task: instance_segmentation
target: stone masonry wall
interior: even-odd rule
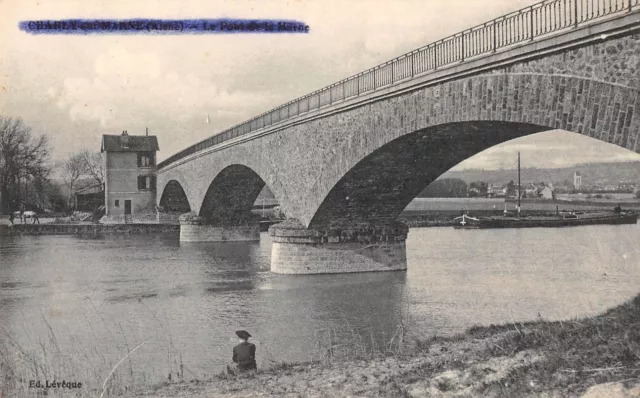
[[[122,234],[172,233],[178,233],[180,228],[176,225],[146,224],[15,224],[7,228],[6,234],[10,236],[31,235],[99,235]]]
[[[592,80],[618,84],[633,88],[640,89],[640,33],[635,33],[630,35],[596,43],[586,47],[577,48],[565,51],[559,54],[548,55],[543,58],[519,63],[494,73],[536,73],[552,75],[561,75],[582,77]]]
[[[408,229],[406,225],[395,221],[385,225],[361,225],[352,224],[345,228],[329,230],[307,229],[295,220],[291,219],[282,223],[271,226],[269,230],[272,240],[271,272],[287,274],[309,274],[355,272],[384,271],[405,270],[407,266],[406,257],[406,240]]]
[[[115,224],[113,223],[122,224],[137,224],[158,223],[158,216],[156,212],[148,212],[142,213],[134,214],[127,218],[124,214],[116,215],[105,215],[100,219],[100,223],[105,224]]]
[[[283,274],[317,274],[355,272],[390,271],[407,269],[405,241],[392,241],[366,245],[359,243],[343,243],[305,244],[276,242],[272,242],[271,272]]]
[[[166,213],[160,213],[160,212],[156,214],[156,219],[157,223],[162,224],[170,224],[179,225],[179,220],[180,214]]]
[[[258,225],[250,226],[221,227],[210,225],[203,225],[187,224],[181,223],[180,228],[180,242],[213,242],[236,241],[259,241],[260,233]]]

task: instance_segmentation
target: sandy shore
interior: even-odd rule
[[[256,374],[231,377],[216,376],[206,381],[193,380],[163,385],[131,393],[126,396],[181,397],[274,397],[279,396],[302,397],[508,397],[532,396],[547,397],[640,397],[640,295],[636,298],[597,317],[559,322],[535,322],[473,328],[461,335],[446,339],[435,338],[428,341],[414,342],[408,348],[409,353],[381,356],[364,360],[288,365],[284,364]]]

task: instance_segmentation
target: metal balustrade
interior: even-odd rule
[[[231,139],[332,104],[354,98],[414,77],[434,71],[441,67],[462,62],[466,60],[493,53],[500,49],[534,40],[552,33],[572,28],[588,22],[640,9],[640,0],[546,0],[487,22],[435,42],[326,87],[289,102],[191,146],[171,156],[157,165],[159,169],[190,155]]]

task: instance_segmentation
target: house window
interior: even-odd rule
[[[138,176],[138,189],[141,190],[154,190],[156,187],[156,177],[154,176]]]
[[[119,200],[116,199],[115,202],[115,207],[119,207]]]
[[[155,162],[155,157],[153,152],[139,152],[137,157],[137,161],[138,167],[146,167],[153,166]]]

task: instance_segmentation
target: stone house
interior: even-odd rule
[[[146,217],[155,217],[156,193],[156,153],[159,149],[157,137],[148,135],[140,136],[130,135],[125,131],[120,135],[103,135],[101,149],[103,157],[105,176],[105,215],[104,222],[127,222],[138,221]]]

